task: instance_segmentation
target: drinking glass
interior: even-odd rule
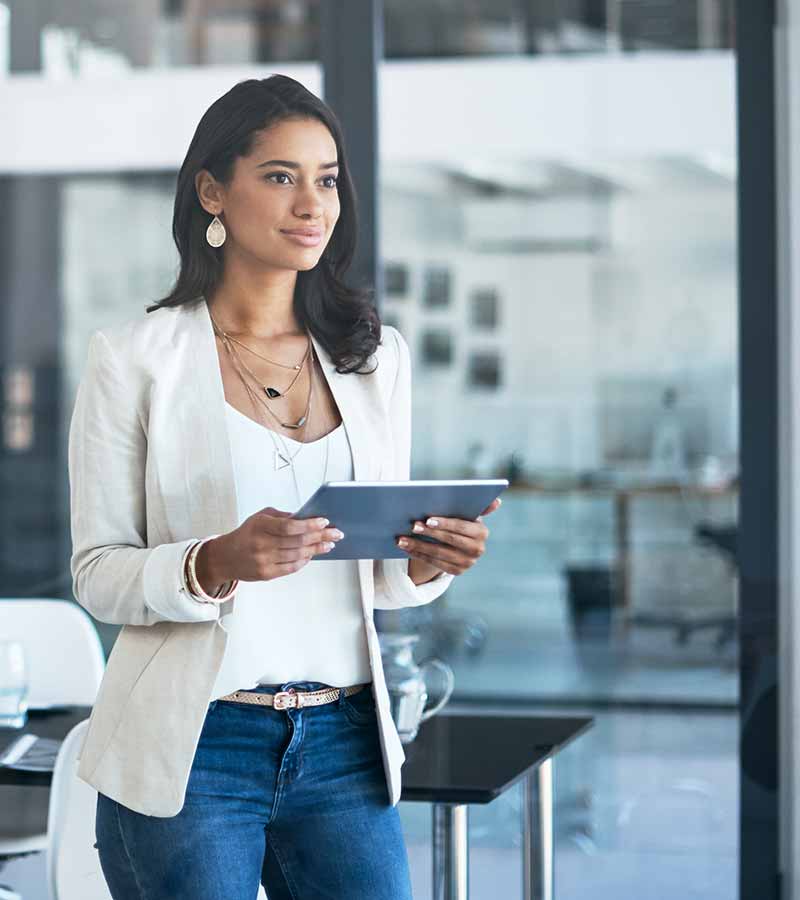
[[[28,682],[24,649],[20,641],[0,641],[0,727],[20,729],[24,727],[27,721],[28,699]]]

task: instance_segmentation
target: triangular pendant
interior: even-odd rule
[[[275,469],[279,470],[288,466],[291,464],[291,460],[286,458],[286,457],[280,450],[276,448],[275,451]]]
[[[281,392],[276,389],[272,387],[264,387],[265,392],[270,398],[274,399],[282,396]]]
[[[307,418],[305,415],[300,418],[296,424],[280,423],[285,427],[291,429],[298,429],[302,427],[305,423]]]

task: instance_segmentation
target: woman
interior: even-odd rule
[[[112,650],[80,758],[79,775],[98,790],[96,834],[102,868],[114,899],[229,900],[255,897],[260,880],[272,900],[400,900],[411,896],[407,859],[397,808],[403,752],[392,718],[371,611],[430,602],[483,554],[488,531],[482,522],[443,518],[420,529],[443,540],[442,548],[406,536],[407,559],[318,561],[343,535],[323,519],[291,519],[291,513],[325,480],[404,480],[410,476],[410,368],[408,347],[395,328],[382,328],[367,294],[345,287],[342,278],[355,252],[355,201],[339,125],[327,106],[290,77],[278,76],[239,83],[210,107],[199,123],[178,177],[173,226],[181,266],[174,290],[141,318],[93,333],[69,431],[74,595],[98,620],[124,625]]]

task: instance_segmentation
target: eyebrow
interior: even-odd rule
[[[273,159],[261,163],[255,168],[259,168],[271,165],[281,165],[290,168],[297,169],[301,168],[299,163],[291,161],[278,159]],[[336,167],[339,165],[338,161],[334,161],[322,164],[318,167],[321,169],[326,169]]]

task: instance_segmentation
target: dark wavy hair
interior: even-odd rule
[[[327,350],[340,373],[370,374],[362,369],[381,340],[381,325],[372,289],[347,286],[343,279],[352,261],[356,246],[358,225],[355,190],[348,166],[341,126],[332,110],[298,81],[280,74],[265,78],[240,81],[210,106],[199,122],[177,177],[172,232],[181,260],[176,283],[168,295],[145,309],[148,313],[163,307],[173,307],[211,297],[220,280],[223,268],[222,248],[211,248],[204,237],[211,217],[200,204],[194,181],[199,170],[206,169],[221,183],[230,184],[236,159],[250,154],[256,133],[287,119],[314,118],[326,125],[337,146],[339,173],[337,180],[340,214],[326,249],[313,269],[298,271],[293,300],[294,313],[301,327],[307,328]]]

